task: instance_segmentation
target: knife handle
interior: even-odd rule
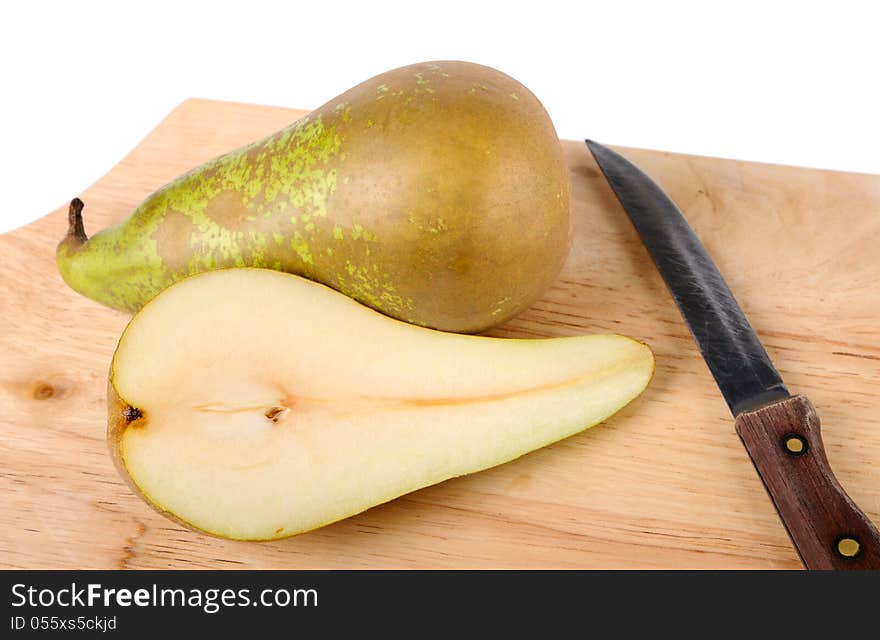
[[[797,395],[739,415],[736,419],[736,429],[806,569],[880,569],[880,532],[850,498],[836,479],[828,463],[822,442],[819,419],[811,402],[805,396]]]

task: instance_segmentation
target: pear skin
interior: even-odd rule
[[[495,69],[464,62],[431,62],[400,68],[365,81],[279,132],[199,166],[150,195],[123,222],[87,238],[83,225],[81,201],[71,202],[69,232],[57,249],[57,266],[71,288],[109,307],[134,312],[170,284],[200,272],[231,267],[258,267],[293,273],[327,285],[383,313],[411,323],[449,331],[476,332],[501,323],[528,307],[557,275],[568,252],[570,231],[570,183],[560,143],[544,107],[526,87]]]

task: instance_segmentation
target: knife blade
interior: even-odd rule
[[[586,144],[627,215],[632,222],[668,288],[735,419],[735,427],[804,565],[809,569],[880,569],[880,533],[841,487],[830,468],[823,447],[819,421],[812,403],[803,395],[792,396],[716,265],[676,205],[651,178],[620,154],[589,139]]]

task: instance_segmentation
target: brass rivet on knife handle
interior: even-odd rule
[[[809,569],[880,569],[880,532],[848,496],[835,477],[828,463],[822,442],[819,419],[812,404],[805,396],[797,395],[755,410],[742,413],[736,418],[736,429],[804,564]]]

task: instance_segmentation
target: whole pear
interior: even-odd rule
[[[60,274],[73,289],[110,307],[134,312],[172,283],[202,271],[233,267],[261,267],[292,273],[323,283],[383,313],[411,323],[454,332],[476,332],[501,323],[529,306],[556,276],[569,250],[570,184],[561,146],[551,121],[538,99],[520,83],[492,68],[463,62],[430,62],[392,70],[359,84],[281,131],[201,165],[154,192],[121,223],[86,238],[79,199],[71,203],[69,232],[56,251]]]

